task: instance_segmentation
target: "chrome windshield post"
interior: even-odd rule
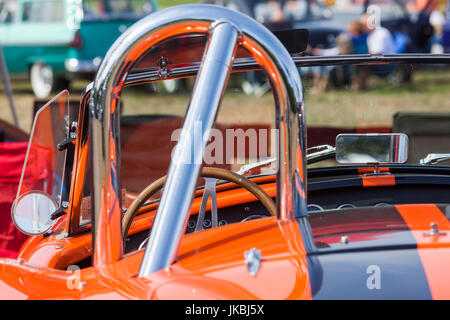
[[[201,168],[204,150],[209,139],[211,129],[213,125],[221,99],[225,90],[237,45],[238,33],[234,26],[227,22],[219,22],[211,26],[211,33],[194,88],[182,132],[169,168],[164,192],[159,205],[149,241],[140,270],[139,276],[144,276],[159,270],[172,263],[176,256],[180,239],[185,229],[197,179]]]

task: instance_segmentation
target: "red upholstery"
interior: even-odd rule
[[[22,168],[26,153],[28,142],[9,142],[7,143],[0,143],[0,257],[11,258],[16,258],[22,245],[28,237],[20,232],[13,224],[11,218],[11,207],[16,195],[20,179]]]

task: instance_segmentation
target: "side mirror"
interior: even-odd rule
[[[51,219],[51,215],[62,207],[62,200],[66,199],[67,190],[64,186],[64,174],[67,150],[60,151],[59,145],[67,140],[69,123],[69,108],[68,91],[64,90],[50,101],[37,112],[34,120],[17,194],[11,211],[14,224],[20,231],[28,235],[37,235],[45,233],[53,226],[56,221]]]
[[[50,219],[50,213],[54,212],[57,208],[55,201],[53,201],[51,197],[42,192],[35,191],[23,195],[14,202],[12,210],[12,218],[15,225],[20,231],[28,235],[39,235],[48,231],[56,221]]]
[[[381,164],[400,163],[404,163],[407,161],[408,149],[408,136],[405,134],[341,134],[336,137],[336,162],[343,164],[365,164],[376,163]]]

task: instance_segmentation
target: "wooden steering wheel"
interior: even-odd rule
[[[255,183],[249,180],[243,176],[225,169],[210,167],[203,167],[200,175],[206,179],[213,178],[214,194],[209,194],[212,199],[212,210],[217,210],[215,195],[215,185],[216,179],[225,180],[236,184],[242,187],[254,195],[265,207],[272,216],[276,216],[276,205],[270,196],[260,187]],[[164,186],[167,176],[163,176],[152,183],[143,190],[132,203],[128,208],[122,220],[122,230],[123,238],[125,240],[133,219],[138,211],[147,200]],[[199,213],[199,217],[204,218],[204,214],[206,210],[206,202],[209,197],[205,197],[207,193],[208,179],[204,190],[204,200]]]

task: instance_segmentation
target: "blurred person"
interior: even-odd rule
[[[372,15],[368,14],[364,14],[360,21],[364,29],[367,34],[367,41],[368,53],[373,54],[392,54],[396,53],[396,47],[393,36],[389,30],[381,26]]]
[[[353,48],[353,54],[368,54],[368,46],[367,42],[368,34],[365,30],[364,26],[360,21],[356,20],[349,23],[347,31],[350,36],[352,42]],[[351,88],[356,91],[366,89],[369,72],[368,67],[352,66],[351,75]]]
[[[279,1],[268,0],[270,1],[259,3],[255,6],[255,19],[261,23],[274,22],[280,22],[285,19],[283,11]]]
[[[380,25],[379,19],[376,19],[376,17],[370,14],[365,14],[361,17],[360,21],[364,30],[367,34],[367,46],[369,54],[393,54],[397,53],[397,47],[395,43],[394,39],[390,31],[384,27]],[[387,78],[392,75],[395,68],[395,65],[375,65],[368,68],[371,74],[374,74],[382,78]]]
[[[346,68],[339,66],[321,66],[319,67],[312,67],[313,71],[313,78],[314,82],[312,90],[312,93],[321,93],[327,89],[331,79],[335,86],[346,82],[350,75],[348,68]],[[324,56],[340,55],[351,54],[353,51],[353,46],[352,41],[350,35],[346,33],[341,33],[336,39],[336,47],[328,49],[321,49],[317,48],[313,49],[313,55]]]
[[[431,43],[431,50],[430,48],[431,53],[444,53],[443,42],[443,29],[445,22],[445,8],[441,7],[439,8],[437,7],[431,12],[429,20],[433,28],[433,35],[430,39]]]
[[[407,9],[411,11],[421,12],[421,11],[426,9],[427,12],[430,13],[434,10],[440,1],[438,0],[417,0],[413,2],[409,2],[407,5]]]
[[[296,21],[294,20],[299,20],[299,21],[303,19],[307,16],[308,10],[308,3],[305,1],[300,1],[294,0],[296,1],[287,1],[284,6],[283,9],[283,13],[286,19],[289,20]]]
[[[313,92],[320,92],[325,91],[331,81],[335,86],[346,85],[351,85],[352,90],[358,90],[365,89],[368,76],[368,69],[364,67],[354,66],[350,68],[349,66],[323,66],[318,68],[314,69],[314,83]],[[365,29],[360,21],[351,21],[347,28],[347,32],[339,35],[336,40],[336,47],[328,49],[314,49],[314,55],[328,56],[333,55],[358,54],[367,54],[368,52],[367,39],[368,35],[365,31]]]
[[[356,20],[349,23],[348,28],[347,26],[347,31],[350,36],[353,46],[353,54],[367,54],[368,52],[368,46],[367,42],[368,34],[365,30],[364,26],[363,25],[360,21]]]

